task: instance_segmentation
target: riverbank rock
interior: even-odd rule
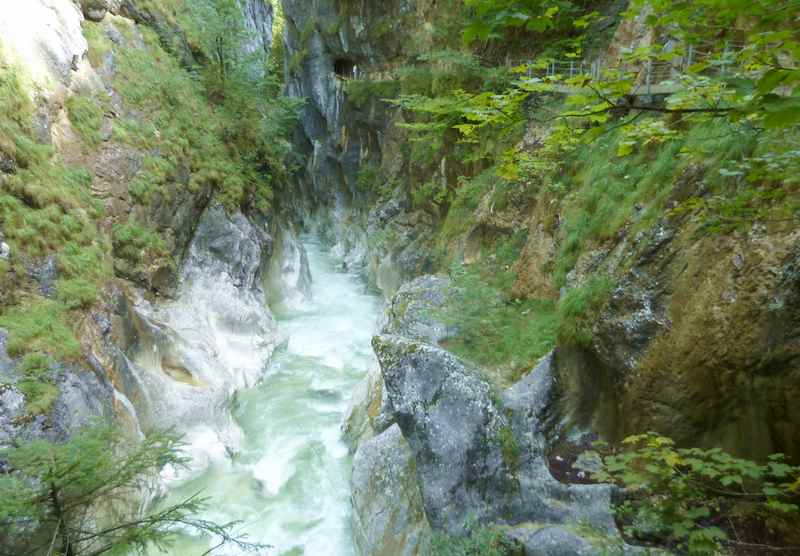
[[[276,239],[274,243],[274,251],[269,264],[268,274],[265,279],[269,303],[282,303],[289,306],[295,305],[310,297],[312,281],[307,253],[292,227],[288,224],[282,225],[278,222],[273,228]]]
[[[501,394],[490,385],[479,371],[444,350],[396,335],[380,335],[373,342],[396,421],[414,455],[424,507],[431,525],[450,534],[464,534],[468,520],[483,524],[509,525],[531,523],[563,526],[582,524],[609,543],[625,548],[610,510],[612,487],[605,485],[577,485],[561,483],[551,476],[545,457],[547,449],[544,427],[549,420],[548,409],[556,392],[549,356],[522,380]]]
[[[410,339],[436,345],[454,333],[453,328],[442,321],[437,312],[443,309],[447,303],[452,289],[452,280],[446,276],[426,275],[415,279],[403,285],[392,299],[386,310],[385,317],[386,321],[382,329],[383,334],[400,335]]]
[[[462,533],[469,515],[480,521],[502,514],[508,505],[502,493],[514,491],[515,479],[509,461],[504,461],[500,446],[500,437],[509,427],[508,421],[493,402],[491,388],[476,369],[469,367],[446,351],[397,336],[382,335],[374,338],[373,345],[381,366],[382,373],[396,419],[415,456],[420,484],[427,514],[432,526],[454,533]]]
[[[365,556],[420,556],[425,554],[430,535],[430,528],[424,510],[421,496],[416,478],[415,459],[398,426],[393,425],[382,433],[360,445],[353,462],[352,495],[354,512],[353,521],[353,534],[358,553]]]
[[[383,432],[394,423],[393,411],[379,368],[372,368],[368,373],[364,380],[358,384],[354,391],[342,428],[343,436],[351,451],[356,451],[359,446],[375,435]]]

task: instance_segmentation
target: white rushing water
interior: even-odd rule
[[[244,433],[240,451],[230,458],[214,434],[189,435],[190,449],[215,454],[207,468],[198,476],[170,486],[169,503],[201,491],[213,501],[205,515],[197,516],[219,522],[242,521],[236,532],[248,534],[248,540],[273,545],[266,555],[314,555],[345,556],[353,554],[350,526],[350,497],[349,480],[351,459],[341,437],[340,429],[353,389],[375,362],[370,342],[377,328],[380,303],[357,275],[337,271],[337,262],[317,241],[305,241],[313,281],[311,299],[276,312],[280,330],[288,336],[288,344],[273,356],[260,383],[237,394],[232,417]],[[197,555],[216,544],[215,540],[185,537],[168,550],[171,555]],[[214,554],[239,554],[235,549],[222,549]]]

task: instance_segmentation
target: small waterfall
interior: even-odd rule
[[[144,439],[144,434],[142,431],[136,410],[131,401],[121,392],[115,388],[114,391],[114,400],[118,406],[116,414],[126,421],[132,431],[134,431],[135,435],[138,440]]]

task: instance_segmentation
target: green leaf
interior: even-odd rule
[[[770,93],[782,83],[790,77],[790,73],[788,70],[778,69],[772,69],[765,73],[757,83],[756,88],[760,94],[764,95]]]

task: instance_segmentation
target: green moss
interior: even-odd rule
[[[89,62],[93,67],[98,68],[102,65],[105,58],[112,50],[113,44],[107,36],[103,25],[98,24],[87,21],[83,24],[83,33],[89,45],[88,56]]]
[[[460,537],[451,536],[438,532],[434,533],[430,549],[430,556],[515,556],[521,553],[515,544],[499,528],[493,527],[474,528],[470,527],[470,531],[468,535]]]
[[[29,414],[36,415],[48,413],[59,394],[59,390],[51,381],[50,371],[54,361],[44,353],[33,352],[25,355],[19,362],[16,369],[21,378],[16,385],[19,391],[23,393],[26,399],[26,408]]]
[[[132,220],[125,223],[116,225],[113,229],[113,241],[116,255],[132,261],[138,261],[149,255],[163,256],[168,253],[166,244],[162,238],[155,232],[151,229]]]
[[[57,301],[37,297],[21,305],[13,307],[0,315],[0,327],[8,330],[7,352],[14,357],[29,353],[46,353],[58,360],[65,361],[78,359],[81,353],[80,346],[71,327],[71,317],[66,307]]]
[[[588,345],[592,337],[592,326],[598,315],[609,298],[613,284],[609,277],[601,275],[590,277],[583,286],[569,290],[559,301],[557,311],[557,335],[559,343],[566,345]]]
[[[53,362],[50,357],[42,353],[35,352],[26,354],[21,360],[16,369],[21,373],[29,377],[42,377],[50,368]]]
[[[96,285],[87,279],[81,278],[75,278],[71,279],[60,279],[57,283],[57,298],[63,305],[69,309],[76,309],[90,307],[96,301],[98,294],[98,289]]]
[[[513,432],[509,426],[503,426],[499,432],[499,438],[501,451],[504,463],[511,469],[515,469],[519,464],[521,453],[521,451]]]
[[[445,243],[466,232],[474,221],[474,212],[478,207],[482,198],[500,181],[493,167],[472,178],[464,178],[457,189],[453,200],[441,230],[441,237]]]
[[[565,286],[566,277],[582,253],[618,236],[625,227],[630,226],[629,235],[648,228],[665,215],[665,207],[682,172],[689,164],[701,164],[705,167],[704,178],[717,193],[725,194],[729,183],[719,172],[726,161],[738,159],[755,148],[756,132],[749,129],[720,122],[713,126],[707,123],[695,126],[660,144],[625,157],[617,157],[617,151],[623,136],[621,132],[611,133],[592,143],[582,147],[565,163],[564,167],[578,169],[572,176],[567,175],[564,181],[568,184],[569,194],[564,200],[562,234],[555,266],[555,281],[558,286]]]
[[[104,105],[101,99],[95,98],[88,95],[78,94],[70,97],[66,103],[68,118],[73,126],[87,144],[92,147],[97,146],[102,140],[100,131],[103,123]]]

